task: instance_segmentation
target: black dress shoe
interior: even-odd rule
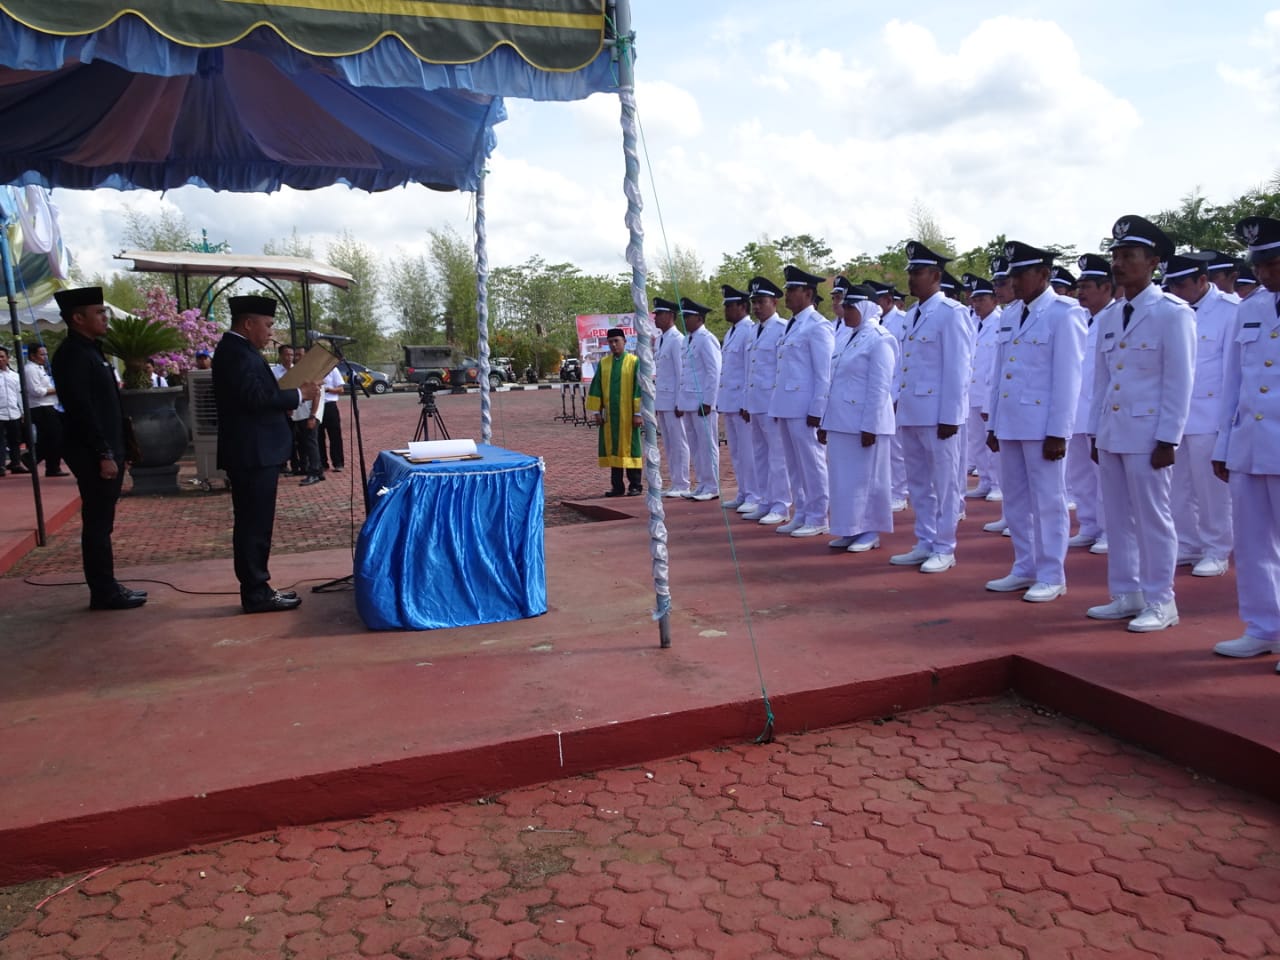
[[[321,482],[325,479],[323,475],[317,474],[313,474],[306,477],[300,482],[300,486],[309,486]]]
[[[251,614],[292,610],[300,606],[301,600],[298,596],[289,597],[279,593],[274,593],[267,598],[256,601],[242,601],[243,612]]]
[[[31,471],[24,465],[20,463],[10,463],[8,467],[9,471],[16,474],[26,474]]]
[[[627,491],[627,496],[640,496],[643,492],[641,488],[632,488]]]
[[[294,590],[284,590],[282,591],[276,591],[277,596],[287,599],[296,599],[299,595]]]
[[[621,497],[625,495],[625,492],[622,490],[612,490],[612,489],[603,493],[603,497],[610,498],[617,497]]]
[[[46,471],[45,477],[61,477],[69,475],[68,471],[60,470]]]
[[[146,595],[139,596],[129,591],[122,590],[104,597],[91,597],[90,610],[121,610],[139,607],[146,603]]]

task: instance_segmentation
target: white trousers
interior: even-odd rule
[[[960,502],[956,476],[956,460],[963,458],[958,435],[944,440],[938,438],[936,425],[923,426],[902,426],[897,429],[902,442],[910,498],[915,516],[915,532],[917,545],[933,553],[954,554]]]
[[[737,410],[723,413],[723,422],[731,460],[737,483],[737,494],[745,502],[759,502],[755,478],[755,464],[754,441],[750,424],[743,420]]]
[[[752,502],[766,507],[769,511],[784,515],[789,513],[792,500],[787,468],[784,439],[780,421],[763,413],[751,414],[751,425],[755,463],[753,474],[758,489]]]
[[[1174,601],[1173,583],[1177,553],[1177,539],[1171,507],[1172,468],[1153,469],[1149,453],[1117,454],[1099,450],[1099,461],[1108,543],[1108,582],[1111,595],[1142,592],[1146,604]]]
[[[793,418],[778,418],[784,437],[787,467],[795,502],[795,519],[799,519],[802,525],[827,525],[828,499],[828,475],[825,451],[818,442],[815,428],[807,426],[805,417]]]
[[[891,439],[890,446],[891,474],[891,494],[894,501],[905,501],[908,496],[908,489],[906,469],[903,453],[900,431],[895,433]]]
[[[960,423],[956,437],[959,441],[960,456],[957,458],[956,471],[957,495],[960,499],[959,510],[963,513],[965,509],[963,499],[968,486],[968,464],[969,434],[967,421]]]
[[[986,446],[988,426],[981,416],[981,408],[971,406],[967,426],[967,462],[978,467],[978,488],[1000,489],[999,457]]]
[[[1229,483],[1235,521],[1236,578],[1240,616],[1248,634],[1258,639],[1274,643],[1280,640],[1280,476],[1232,472]]]
[[[889,436],[876,436],[876,443],[869,447],[862,446],[861,433],[828,432],[827,438],[830,526],[831,533],[842,537],[874,532],[889,533],[893,531],[890,484],[891,480]]]
[[[700,416],[695,412],[685,412],[683,416],[695,479],[694,493],[708,493],[719,494],[719,429],[717,412],[713,409],[705,416]]]
[[[1085,433],[1074,433],[1069,441],[1066,462],[1066,482],[1067,498],[1077,503],[1076,516],[1079,534],[1099,539],[1105,538],[1105,526],[1102,512],[1100,472],[1098,465],[1091,460],[1091,438]]]
[[[1055,585],[1066,585],[1064,566],[1069,535],[1070,519],[1066,504],[1064,460],[1048,461],[1043,457],[1043,440],[1000,440],[1000,453],[1004,517],[1008,523],[1014,550],[1013,575]]]
[[[1217,435],[1213,434],[1184,435],[1176,453],[1172,485],[1172,506],[1177,532],[1179,553],[1225,560],[1230,556],[1233,543],[1231,497],[1229,488],[1214,475],[1211,462]]]
[[[676,417],[674,411],[658,411],[657,415],[667,462],[669,482],[668,490],[689,490],[689,472],[690,454],[684,419]]]

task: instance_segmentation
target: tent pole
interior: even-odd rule
[[[658,450],[655,405],[655,373],[653,351],[656,330],[649,312],[646,288],[646,270],[643,247],[642,202],[639,178],[638,138],[634,89],[634,37],[629,0],[611,0],[615,35],[613,56],[617,65],[625,166],[624,191],[627,200],[626,223],[630,235],[625,257],[632,268],[631,291],[637,340],[638,369],[642,398],[642,435],[644,466],[644,485],[649,516],[650,545],[656,604],[653,615],[659,626],[660,648],[671,647],[669,563],[665,510],[661,496],[660,454]]]
[[[8,237],[7,212],[0,206],[0,260],[3,268],[5,291],[9,309],[10,323],[13,341],[11,360],[16,366],[19,381],[23,419],[23,434],[27,449],[31,455],[30,472],[36,516],[37,546],[46,547],[46,532],[42,496],[39,479],[38,463],[34,455],[35,448],[33,427],[30,412],[23,358],[21,354],[21,342],[12,253]],[[21,450],[12,458],[19,461]]]
[[[490,352],[488,330],[488,269],[485,205],[485,171],[481,170],[475,194],[476,213],[475,218],[475,247],[477,278],[477,321],[481,423],[481,443],[490,444],[492,436],[492,423],[490,385]]]

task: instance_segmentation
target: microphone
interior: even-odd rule
[[[308,330],[306,334],[308,342],[314,342],[318,340],[326,340],[336,344],[355,342],[357,338],[312,330]]]

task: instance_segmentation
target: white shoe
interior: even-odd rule
[[[919,566],[928,560],[933,555],[931,551],[920,546],[917,546],[907,553],[891,556],[890,563],[894,565],[911,566]]]
[[[1107,555],[1109,549],[1107,540],[1104,537],[1096,541],[1089,549],[1089,553],[1096,555]]]
[[[1220,559],[1206,556],[1195,565],[1192,571],[1193,575],[1199,577],[1215,577],[1224,575],[1229,570],[1229,561],[1225,558]]]
[[[957,522],[967,519],[967,515],[965,511],[960,511],[957,517]]]
[[[829,541],[828,546],[833,549],[846,549],[853,544],[855,538],[852,536],[843,536]]]
[[[1152,632],[1162,630],[1179,623],[1179,617],[1175,603],[1171,601],[1165,604],[1153,603],[1146,606],[1140,615],[1129,622],[1127,629],[1132,632]]]
[[[1067,508],[1069,512],[1077,512],[1077,503],[1074,501],[1068,501]]]
[[[1023,594],[1022,600],[1037,603],[1049,602],[1065,594],[1067,590],[1065,584],[1051,584],[1043,582],[1037,582]]]
[[[864,534],[854,539],[854,542],[847,548],[848,552],[855,553],[867,552],[880,547],[880,541],[879,537],[874,535],[868,536]]]
[[[954,554],[943,554],[934,553],[921,565],[920,572],[930,574],[945,572],[955,566],[956,562]]]
[[[1011,573],[1003,577],[988,581],[986,585],[986,590],[994,592],[1008,593],[1022,591],[1032,586],[1037,582],[1031,577],[1021,577]]]
[[[1085,534],[1079,533],[1069,538],[1067,542],[1067,547],[1090,547],[1096,542],[1096,538]]]
[[[1106,620],[1130,619],[1143,611],[1143,598],[1141,593],[1128,593],[1112,597],[1111,601],[1107,604],[1092,607],[1087,610],[1087,616],[1093,619]]]
[[[908,506],[908,501],[905,499],[891,501],[891,512],[896,513],[905,511]]]
[[[740,518],[749,521],[761,521],[764,517],[769,515],[767,508],[760,506],[745,512],[740,512]]]
[[[736,507],[736,511],[740,514],[748,514],[761,509],[761,505],[749,502],[750,501],[745,501]]]
[[[1224,656],[1236,658],[1245,658],[1274,653],[1280,651],[1280,644],[1264,641],[1246,634],[1240,637],[1232,640],[1218,642],[1213,648],[1214,653]]]
[[[1011,531],[1006,524],[1006,526],[1001,532],[1001,536],[1011,538],[1012,536]]]
[[[787,518],[784,514],[774,512],[770,512],[759,518],[758,522],[763,525],[772,525],[781,524],[785,522]]]
[[[722,509],[728,509],[737,510],[744,505],[744,501],[740,495],[730,500],[722,501]]]
[[[1178,554],[1176,561],[1176,566],[1194,566],[1203,559],[1201,555],[1193,554]]]
[[[695,501],[704,502],[718,498],[719,494],[709,491],[706,491],[698,493],[694,493],[688,498]]]
[[[1003,492],[998,488],[994,488],[989,492],[987,493],[984,499],[990,502],[1003,502]]]
[[[662,496],[665,498],[681,498],[691,496],[691,491],[687,488],[681,488],[679,489],[670,489],[663,491]]]
[[[979,486],[964,493],[965,499],[980,499],[984,498],[991,492],[992,488],[988,486]]]
[[[1001,533],[1006,530],[1008,525],[1005,519],[1003,517],[983,525],[983,530],[988,532],[997,533]]]
[[[801,528],[803,524],[800,519],[797,517],[778,526],[775,532],[781,534],[789,534]]]
[[[790,532],[790,536],[797,538],[804,538],[816,536],[827,533],[829,528],[824,524],[820,525],[815,525],[805,524]]]

